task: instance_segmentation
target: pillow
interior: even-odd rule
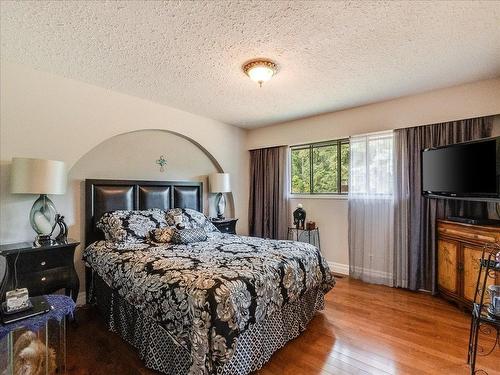
[[[172,242],[176,244],[186,244],[196,242],[202,242],[207,240],[207,235],[204,229],[202,228],[178,229],[173,229]]]
[[[120,210],[104,213],[98,221],[96,227],[103,231],[106,240],[117,242],[142,242],[148,239],[150,231],[157,228],[167,227],[165,215],[165,211],[158,209],[150,209],[141,211],[127,210]]]
[[[166,214],[166,221],[169,226],[177,226],[177,224],[181,224],[186,229],[201,228],[207,233],[219,231],[203,213],[188,208],[184,209],[177,208],[168,210]]]
[[[157,243],[167,243],[171,242],[173,234],[174,234],[174,228],[169,227],[166,227],[162,228],[157,228],[151,231],[150,234],[150,240]]]

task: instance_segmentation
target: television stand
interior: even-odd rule
[[[451,216],[446,219],[453,222],[455,222],[462,223],[472,225],[485,225],[496,226],[500,226],[500,220],[494,219],[481,218],[467,217],[455,216]]]
[[[468,309],[472,308],[478,275],[480,260],[485,246],[496,246],[495,244],[500,242],[500,226],[472,225],[437,219],[437,230],[436,234],[437,260],[437,281],[439,293],[445,298],[455,302],[460,306]],[[498,283],[498,273],[496,284]]]

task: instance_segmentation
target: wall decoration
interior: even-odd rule
[[[167,161],[164,156],[165,155],[161,155],[159,159],[157,160],[156,161],[156,165],[157,163],[160,167],[160,172],[165,172],[166,170]]]

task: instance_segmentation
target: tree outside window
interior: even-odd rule
[[[347,194],[349,189],[349,140],[346,139],[291,147],[291,194]]]

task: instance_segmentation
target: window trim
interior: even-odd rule
[[[343,197],[347,198],[349,192],[341,192],[342,180],[342,174],[341,167],[342,163],[341,156],[341,147],[345,144],[350,145],[350,138],[341,138],[332,140],[293,145],[289,147],[290,151],[289,156],[290,171],[289,192],[291,198],[310,198],[314,197],[323,198],[339,198]],[[333,146],[333,145],[337,146],[337,179],[336,184],[337,188],[337,192],[314,192],[314,166],[313,149],[319,147],[324,147]],[[308,149],[309,151],[309,169],[310,173],[309,180],[310,192],[292,192],[292,150],[301,150]]]

